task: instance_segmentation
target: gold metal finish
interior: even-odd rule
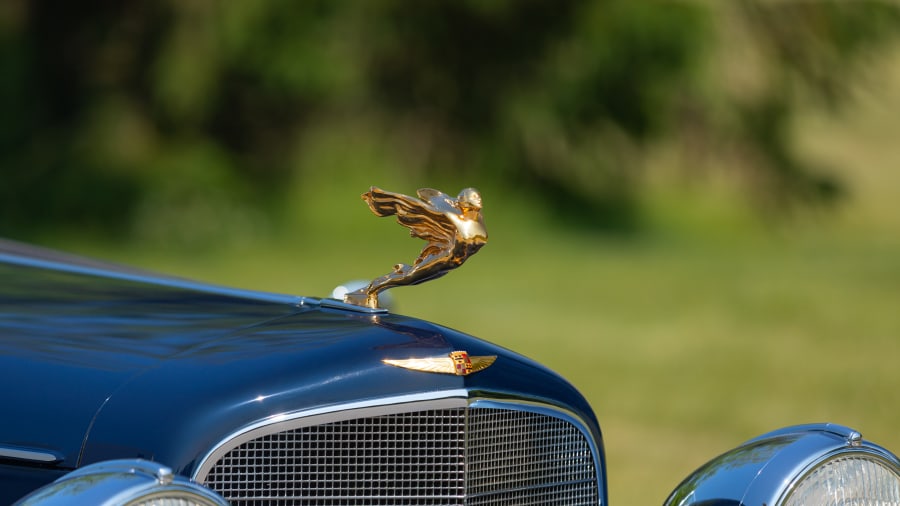
[[[463,189],[455,199],[437,190],[426,188],[417,190],[418,198],[386,191],[374,186],[362,196],[373,213],[380,217],[396,215],[398,223],[410,229],[410,236],[426,240],[427,244],[412,265],[396,264],[392,271],[371,281],[366,287],[346,294],[343,302],[377,309],[379,292],[396,286],[413,285],[434,279],[461,265],[487,242],[487,233],[481,212],[482,200],[477,190],[470,188]]]
[[[494,363],[496,356],[470,356],[464,351],[454,351],[445,356],[396,360],[384,358],[383,363],[394,366],[418,371],[465,376],[485,369]]]

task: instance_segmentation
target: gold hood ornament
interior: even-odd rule
[[[419,371],[465,376],[485,369],[494,363],[496,356],[470,356],[464,351],[454,351],[445,356],[407,359],[385,359],[381,362],[389,365]]]
[[[410,236],[426,240],[427,244],[412,265],[396,264],[392,271],[371,281],[366,287],[347,293],[344,297],[344,302],[370,308],[378,308],[378,292],[397,286],[413,285],[434,279],[461,265],[487,242],[487,233],[481,212],[483,199],[475,188],[466,188],[455,198],[434,189],[426,188],[417,190],[418,198],[386,191],[374,186],[362,196],[373,213],[380,217],[396,215],[398,223],[410,229]]]

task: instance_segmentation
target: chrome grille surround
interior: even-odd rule
[[[600,504],[601,469],[598,448],[585,424],[571,413],[556,407],[523,401],[468,399],[465,389],[424,395],[379,400],[379,404],[359,403],[277,417],[253,425],[224,440],[201,461],[193,478],[221,494],[234,505],[254,506],[296,504],[335,505],[487,505]]]

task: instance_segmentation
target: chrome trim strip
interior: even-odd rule
[[[49,450],[23,447],[5,444],[0,446],[0,458],[7,458],[45,464],[51,464],[63,461],[64,457],[60,454]]]
[[[386,307],[380,307],[372,308],[349,303],[331,298],[323,298],[319,300],[320,307],[328,308],[373,315],[386,314],[390,312]]]
[[[747,441],[743,444],[747,444],[776,437],[785,436],[794,434],[798,435],[807,433],[820,432],[834,435],[849,441],[861,440],[862,436],[859,432],[851,428],[837,424],[831,423],[810,423],[790,426],[774,430],[761,435]]]
[[[274,415],[250,424],[231,433],[222,439],[200,459],[199,464],[192,474],[191,479],[203,484],[209,472],[221,456],[230,451],[233,447],[255,438],[263,431],[267,433],[276,432],[352,418],[357,418],[362,410],[368,416],[377,416],[383,414],[402,413],[397,407],[404,404],[411,404],[410,411],[416,411],[422,409],[422,403],[434,402],[434,408],[465,407],[469,392],[464,389],[453,389],[366,400]],[[270,430],[276,425],[277,430]]]
[[[314,298],[234,288],[169,276],[104,262],[95,261],[40,248],[34,250],[45,252],[36,257],[27,257],[7,252],[14,249],[6,245],[10,241],[2,241],[0,245],[0,263],[4,263],[42,269],[135,282],[222,295],[232,297],[242,298],[300,307],[319,306],[319,301]]]

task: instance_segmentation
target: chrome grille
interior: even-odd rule
[[[367,416],[283,430],[246,440],[224,453],[201,481],[235,505],[258,506],[300,504],[323,505],[487,505],[598,504],[597,475],[590,446],[581,431],[569,421],[542,413],[513,409],[459,407]]]
[[[520,505],[570,504],[597,504],[596,477],[592,455],[583,435],[575,426],[565,420],[533,412],[490,409],[472,409],[468,423],[469,440],[467,445],[469,505],[515,504]]]

